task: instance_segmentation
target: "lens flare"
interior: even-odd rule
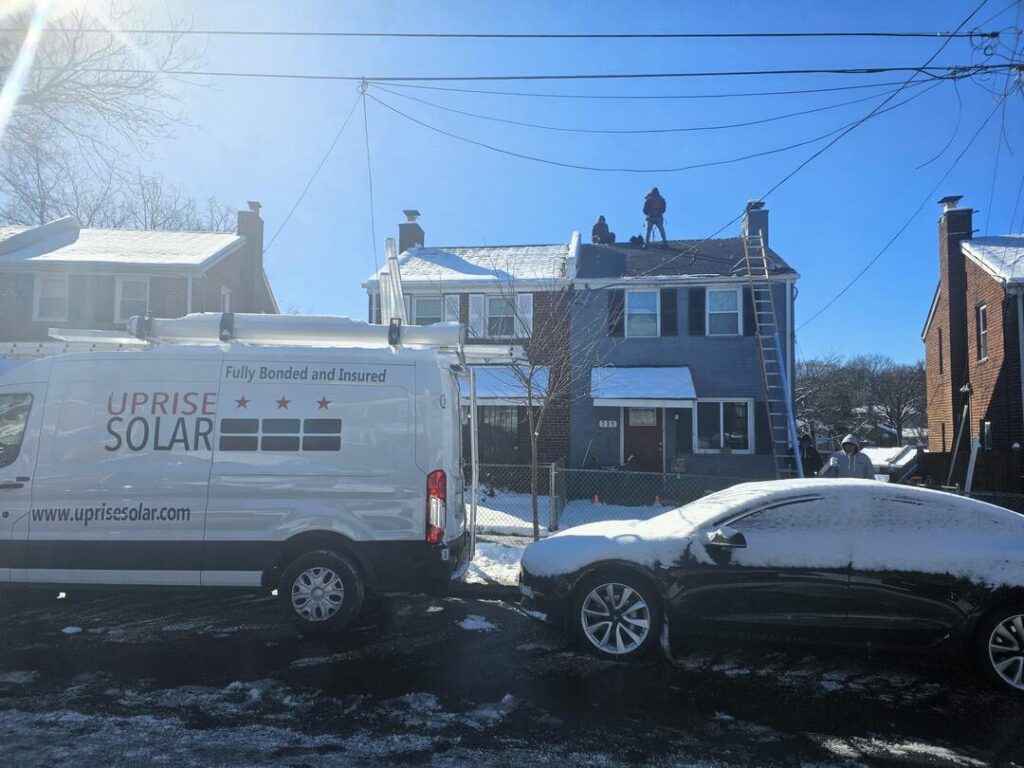
[[[0,92],[0,138],[2,138],[25,84],[35,56],[52,0],[39,0],[18,54]]]

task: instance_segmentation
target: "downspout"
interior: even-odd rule
[[[1018,354],[1019,381],[1021,392],[1022,411],[1024,411],[1024,287],[1018,285],[1016,289],[1017,309]],[[1022,435],[1024,435],[1024,423],[1022,423]],[[1022,412],[1022,422],[1024,422],[1024,412]]]
[[[193,279],[192,273],[190,272],[187,277],[187,296],[186,300],[187,308],[186,314],[192,314]]]

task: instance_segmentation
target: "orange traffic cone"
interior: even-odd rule
[[[594,497],[593,498],[593,504],[596,505],[600,505],[600,500],[598,494],[595,493]]]

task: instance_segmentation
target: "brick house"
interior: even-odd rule
[[[263,267],[263,226],[258,203],[250,202],[248,210],[238,212],[238,233],[123,230],[82,228],[71,216],[36,227],[0,227],[0,353],[17,354],[49,341],[48,328],[123,330],[129,317],[149,312],[159,317],[178,317],[192,312],[213,311],[276,313],[278,309]]]
[[[523,347],[531,366],[520,373],[498,367],[478,368],[478,391],[480,462],[486,464],[528,464],[530,459],[529,422],[526,412],[527,394],[523,383],[524,373],[532,380],[533,396],[546,400],[538,447],[540,461],[546,463],[569,456],[568,362],[569,314],[567,307],[571,301],[573,264],[579,247],[579,234],[574,232],[568,243],[554,244],[462,247],[426,247],[424,230],[417,221],[418,211],[405,211],[408,220],[399,225],[398,250],[407,315],[414,324],[424,325],[456,320],[466,325],[469,344],[514,344]],[[371,322],[380,322],[378,272],[362,283],[368,295],[368,316]],[[468,451],[469,439],[462,441]]]
[[[616,467],[649,472],[677,472],[749,478],[775,477],[764,380],[757,340],[751,291],[746,274],[742,236],[696,241],[669,241],[664,248],[643,248],[629,243],[583,245],[578,255],[572,318],[571,362],[574,374],[571,420],[571,467]],[[795,271],[769,246],[769,279],[788,380],[793,378]],[[761,232],[768,245],[768,210],[756,201],[748,205],[740,232]]]
[[[959,206],[960,195],[941,199],[943,210],[939,223],[939,281],[922,334],[925,350],[928,402],[928,445],[930,453],[945,453],[954,450],[960,423],[966,412],[966,425],[959,450],[968,450],[974,437],[979,440],[982,451],[979,469],[989,487],[1000,486],[1005,490],[1021,490],[1018,472],[988,472],[1013,457],[1024,443],[1024,378],[1021,371],[1024,313],[1024,235],[973,237],[973,210]]]

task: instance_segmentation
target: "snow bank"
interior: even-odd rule
[[[650,567],[678,562],[688,553],[696,563],[713,564],[702,534],[737,516],[768,508],[764,513],[736,522],[735,527],[745,534],[748,547],[730,552],[732,565],[753,567],[782,564],[797,567],[844,569],[850,566],[859,571],[911,571],[945,574],[990,586],[1024,585],[1024,517],[1002,508],[943,492],[857,480],[821,480],[814,479],[740,484],[646,521],[603,522],[571,528],[529,546],[523,556],[522,568],[537,577],[571,573],[599,561],[620,560]]]
[[[468,569],[465,578],[465,583],[476,584],[488,584],[517,585],[520,563],[524,549],[524,546],[509,546],[498,543],[477,541],[475,556]]]
[[[531,500],[529,494],[501,491],[491,496],[481,492],[478,499],[477,522],[479,532],[495,534],[533,536]],[[615,520],[649,519],[665,512],[668,506],[628,506],[605,504],[593,504],[591,500],[580,499],[568,501],[559,518],[559,528],[564,529],[587,523]],[[550,522],[549,498],[541,495],[538,499],[540,531],[542,536],[548,535]],[[467,490],[465,498],[468,511],[471,496]]]

